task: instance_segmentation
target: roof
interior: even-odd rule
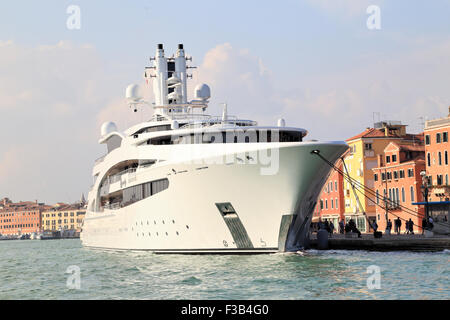
[[[365,131],[357,135],[346,140],[347,141],[349,141],[361,138],[366,138],[381,137],[385,137],[385,135],[384,130],[381,129],[367,128]]]
[[[413,145],[399,144],[400,150],[402,151],[406,151],[425,152],[425,146],[423,145]]]

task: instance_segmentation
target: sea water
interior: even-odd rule
[[[160,255],[144,251],[105,251],[83,247],[79,239],[63,240],[18,240],[0,241],[0,299],[450,299],[450,254],[449,250],[432,253],[348,251],[324,251],[310,250],[302,254],[218,255]]]

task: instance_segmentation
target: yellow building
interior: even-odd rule
[[[43,231],[55,231],[74,230],[78,232],[80,231],[86,211],[84,204],[74,204],[70,205],[58,203],[51,209],[42,213],[42,225]]]
[[[375,123],[375,128],[368,128],[363,132],[353,137],[346,140],[350,148],[344,159],[345,165],[343,169],[345,173],[347,169],[351,177],[367,187],[373,190],[374,186],[374,174],[372,169],[378,166],[378,161],[391,161],[388,159],[378,159],[383,153],[386,146],[393,141],[409,141],[411,142],[423,140],[423,134],[417,135],[406,133],[406,125],[402,125],[400,122],[388,121]],[[354,192],[351,185],[346,179],[344,182],[344,194],[345,216],[346,221],[352,218],[361,232],[371,232],[367,220],[362,213],[365,212],[368,219],[372,221],[376,220],[376,197],[356,186]],[[359,199],[359,203],[356,197],[355,192]]]

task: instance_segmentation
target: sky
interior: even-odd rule
[[[29,1],[0,1],[0,150],[0,198],[8,197],[14,201],[36,200],[50,204],[77,201],[92,185],[92,169],[95,159],[103,155],[106,147],[98,144],[101,123],[114,120],[120,131],[151,116],[150,108],[133,113],[124,99],[126,86],[132,83],[143,84],[144,67],[150,65],[149,57],[154,55],[157,43],[164,43],[166,54],[174,53],[178,43],[183,43],[188,55],[193,57],[194,71],[189,90],[199,83],[206,83],[211,87],[212,97],[208,113],[221,115],[221,103],[227,102],[229,114],[255,120],[264,125],[276,125],[278,118],[285,118],[286,125],[304,128],[309,132],[307,139],[330,140],[344,140],[359,133],[379,120],[399,120],[408,125],[407,130],[413,133],[422,131],[424,120],[447,116],[450,103],[450,0],[419,1],[403,0],[305,0],[269,1],[244,0],[212,1],[161,1],[51,0]],[[373,28],[374,12],[366,9],[370,6],[379,7],[379,28]],[[72,6],[79,8],[78,28],[74,28]],[[145,99],[152,99],[150,88],[143,86]]]

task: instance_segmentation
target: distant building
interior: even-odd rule
[[[313,222],[318,222],[320,217],[323,221],[327,220],[333,222],[335,227],[335,231],[339,231],[338,225],[339,221],[344,218],[344,214],[345,210],[344,205],[343,182],[343,176],[337,171],[332,168],[330,174],[318,198],[313,217]],[[339,160],[335,165],[341,170],[343,169],[342,162],[343,161]]]
[[[422,143],[423,139],[423,135],[410,134],[406,133],[406,125],[402,125],[400,121],[385,121],[376,123],[373,128],[369,128],[357,135],[346,140],[349,145],[351,151],[344,157],[344,171],[348,173],[351,177],[361,184],[372,190],[374,189],[374,173],[372,169],[378,166],[377,154],[383,154],[387,145],[392,142],[399,142]],[[361,191],[353,191],[352,185],[348,181],[344,181],[344,195],[345,217],[346,222],[352,218],[361,232],[370,232],[369,224],[376,220],[376,200],[374,195],[369,192],[359,189],[355,184],[355,187]],[[363,211],[367,215],[364,217]]]
[[[450,185],[449,181],[450,169],[449,160],[450,145],[449,141],[450,123],[450,107],[449,109],[449,116],[444,118],[426,121],[424,133],[425,137],[426,169],[426,174],[428,178],[428,183],[430,186],[429,201],[450,201]]]
[[[42,230],[41,215],[43,211],[47,210],[51,207],[42,203],[28,201],[15,203],[7,198],[5,198],[0,201],[1,204],[0,209],[0,234],[9,236],[36,233],[40,232]]]
[[[425,149],[423,144],[417,144],[401,142],[392,142],[388,144],[383,153],[378,155],[378,162],[377,167],[372,169],[374,174],[374,189],[376,193],[377,204],[376,209],[376,220],[379,230],[385,232],[387,222],[386,217],[386,205],[388,210],[387,215],[392,224],[392,232],[394,232],[394,220],[398,218],[402,221],[401,232],[405,231],[406,222],[411,218],[414,224],[414,232],[422,232],[422,220],[424,217],[424,209],[412,204],[423,199],[421,190],[422,178],[420,174],[425,168]],[[391,201],[384,201],[385,198]]]
[[[67,204],[59,203],[54,206],[48,210],[42,213],[42,221],[43,231],[63,231],[70,230],[80,232],[86,211],[85,204],[78,202],[80,203],[71,204]]]
[[[449,108],[449,115],[443,118],[426,121],[424,130],[425,142],[425,160],[426,166],[423,184],[428,190],[428,198],[421,202],[415,203],[421,207],[425,207],[428,203],[428,214],[436,221],[433,231],[439,233],[450,233],[449,221],[450,217],[450,158],[450,145],[449,141],[450,123],[450,106]]]

